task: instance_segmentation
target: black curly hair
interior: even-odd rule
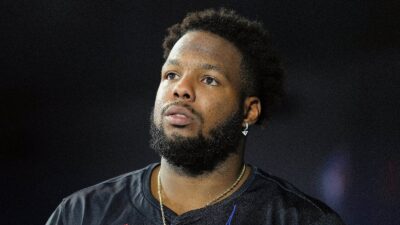
[[[284,93],[283,88],[283,70],[279,59],[271,47],[269,35],[260,22],[255,21],[251,21],[237,14],[235,11],[222,8],[218,10],[210,9],[196,12],[188,13],[181,23],[175,24],[167,29],[168,33],[163,42],[164,56],[166,60],[174,45],[183,35],[190,31],[199,30],[210,32],[222,37],[234,44],[242,54],[241,77],[243,83],[241,93],[243,98],[247,96],[256,96],[261,100],[262,112],[256,124],[265,125],[267,121],[280,103]]]

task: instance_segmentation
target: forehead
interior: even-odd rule
[[[242,55],[238,49],[229,41],[215,34],[204,31],[190,31],[181,37],[173,47],[166,61],[174,62],[178,61],[181,63],[187,63],[191,65],[202,64],[206,64],[214,66],[229,74],[239,74]]]

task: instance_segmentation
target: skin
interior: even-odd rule
[[[203,31],[191,31],[182,36],[174,46],[162,68],[160,85],[157,94],[154,110],[154,121],[156,125],[163,126],[166,135],[172,139],[176,136],[195,137],[200,133],[207,138],[210,131],[232,114],[239,107],[241,82],[240,73],[242,54],[232,43],[217,35]],[[238,154],[233,154],[213,171],[204,175],[193,177],[187,175],[179,169],[170,164],[162,157],[160,166],[153,170],[151,180],[151,190],[154,197],[158,200],[157,185],[157,176],[160,172],[164,205],[179,215],[192,210],[201,208],[222,193],[234,183],[240,173],[243,164],[244,136],[237,147]],[[163,109],[174,101],[190,106],[196,113],[190,115],[184,126],[178,126],[163,113]],[[259,99],[253,95],[244,100],[243,108],[244,116],[243,123],[255,124],[260,114],[261,108]],[[248,166],[246,172],[239,184],[230,194],[239,188],[245,181],[251,172]]]

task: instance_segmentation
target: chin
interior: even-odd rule
[[[186,126],[185,127],[173,126],[168,126],[168,127],[164,129],[164,131],[167,137],[171,139],[174,139],[178,137],[185,138],[195,138],[200,136],[201,132],[202,131],[196,131]]]

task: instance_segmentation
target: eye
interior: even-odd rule
[[[217,80],[214,78],[209,76],[205,76],[207,77],[204,77],[201,81],[206,84],[209,85],[213,86],[217,86],[219,84]]]
[[[168,72],[165,76],[166,79],[169,80],[173,80],[178,78],[178,75],[176,73],[172,72]]]

